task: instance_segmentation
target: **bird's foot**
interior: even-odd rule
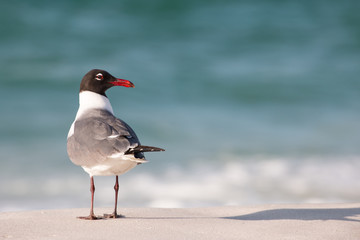
[[[100,217],[94,215],[91,215],[87,216],[82,216],[76,217],[83,220],[97,220],[102,219],[104,218]]]
[[[124,218],[125,216],[124,215],[120,215],[116,213],[111,213],[113,214],[104,214],[104,216],[102,217],[107,218]]]

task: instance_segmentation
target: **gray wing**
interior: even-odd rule
[[[119,153],[125,153],[130,149],[134,148],[140,145],[140,143],[134,131],[123,121],[115,117],[109,112],[102,110],[94,110],[74,123],[74,133],[68,140],[68,151],[70,158],[74,164],[85,166],[90,166],[106,160],[110,156]],[[144,159],[144,155],[142,153],[135,156]]]

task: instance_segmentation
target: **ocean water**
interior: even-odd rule
[[[165,148],[166,152],[145,154],[150,163],[141,165],[120,177],[120,207],[189,207],[275,203],[340,202],[358,202],[360,198],[360,29],[360,3],[356,1],[200,1],[144,1],[72,1],[68,0],[53,2],[36,0],[30,1],[15,0],[2,2],[0,49],[0,211],[58,208],[90,207],[89,178],[83,170],[69,162],[66,151],[66,135],[77,111],[79,83],[83,75],[92,68],[103,68],[118,77],[131,80],[135,85],[135,89],[113,88],[107,93],[116,115],[132,126],[143,144]],[[96,190],[95,207],[108,207],[113,205],[113,191],[114,177],[95,177]]]

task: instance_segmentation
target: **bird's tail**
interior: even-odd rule
[[[139,146],[138,146],[134,148],[132,148],[126,151],[125,154],[134,154],[142,152],[152,152],[165,151],[164,149],[150,146],[145,146],[141,145]]]

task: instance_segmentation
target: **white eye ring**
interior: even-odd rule
[[[99,81],[103,80],[103,76],[102,73],[98,73],[95,78],[95,79]]]

